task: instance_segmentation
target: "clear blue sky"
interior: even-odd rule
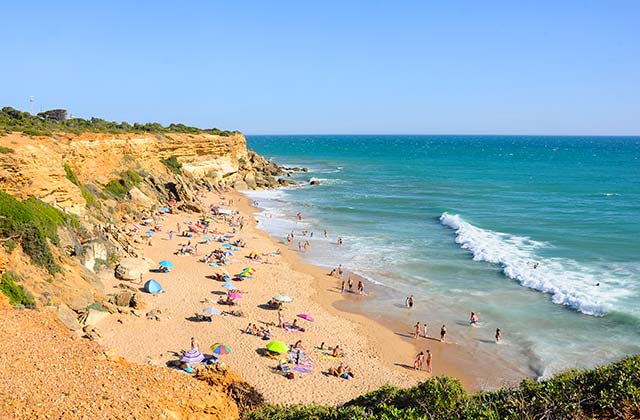
[[[133,121],[183,122],[192,125],[242,130],[247,133],[428,133],[569,134],[640,134],[640,0],[559,1],[329,1],[169,1],[85,1],[6,1],[0,11],[0,104],[28,110],[28,96],[36,97],[35,110],[63,107],[78,116]]]

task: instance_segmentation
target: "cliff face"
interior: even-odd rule
[[[13,152],[0,154],[0,188],[22,200],[32,195],[48,203],[54,203],[79,216],[85,213],[85,201],[76,185],[67,179],[63,165],[68,164],[75,172],[81,183],[94,185],[99,188],[118,177],[118,172],[134,166],[148,173],[163,174],[168,172],[160,160],[175,156],[182,165],[184,172],[196,178],[207,178],[210,182],[231,185],[254,168],[243,166],[249,161],[245,137],[238,133],[227,137],[204,134],[179,134],[173,133],[162,136],[133,134],[116,135],[93,133],[78,135],[60,135],[53,137],[30,137],[17,133],[0,138],[0,146],[11,148]]]

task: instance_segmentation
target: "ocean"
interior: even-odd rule
[[[453,339],[477,353],[519,367],[532,376],[544,377],[566,368],[587,368],[640,352],[640,137],[432,136],[247,136],[248,147],[283,166],[308,168],[308,172],[296,172],[291,178],[302,185],[247,194],[259,203],[261,227],[280,240],[294,231],[293,249],[297,249],[297,242],[309,240],[312,247],[301,255],[304,260],[330,269],[340,264],[367,279],[374,291],[364,305],[371,315],[390,317],[411,325],[417,320],[427,323],[434,336],[445,323]],[[471,310],[479,314],[480,326],[469,334],[468,318]],[[415,295],[415,306],[409,317],[404,306],[405,296]],[[493,338],[496,327],[501,329],[504,338],[497,351]],[[310,180],[320,181],[320,185],[309,185]]]

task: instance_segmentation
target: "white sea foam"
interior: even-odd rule
[[[549,245],[542,242],[535,241],[527,237],[512,235],[479,228],[465,221],[458,215],[452,215],[445,212],[439,217],[442,224],[455,230],[457,243],[472,254],[475,261],[483,261],[499,265],[505,275],[526,287],[550,294],[554,303],[564,305],[589,315],[601,316],[614,308],[617,301],[633,293],[624,279],[606,270],[586,266],[573,260],[562,258],[542,258],[536,255],[536,251]]]

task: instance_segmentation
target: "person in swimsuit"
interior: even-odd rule
[[[428,338],[428,333],[427,324],[425,321],[423,324],[424,338]]]
[[[415,327],[414,337],[416,340],[419,336],[420,330],[420,324],[421,323],[417,322],[414,327]]]
[[[417,355],[413,365],[414,370],[422,370],[424,359],[424,354],[421,350]]]
[[[499,343],[501,339],[501,332],[500,328],[497,328],[496,330],[495,337],[496,343]]]
[[[441,328],[440,335],[440,340],[441,342],[445,342],[445,338],[447,331],[446,326],[443,324]]]
[[[426,350],[427,355],[426,356],[427,373],[432,373],[432,352],[431,354],[430,350]]]
[[[478,316],[475,312],[471,312],[470,319],[470,325],[473,326],[477,326],[479,320]]]
[[[405,306],[410,309],[413,307],[413,295],[409,296],[408,296],[405,301]]]

